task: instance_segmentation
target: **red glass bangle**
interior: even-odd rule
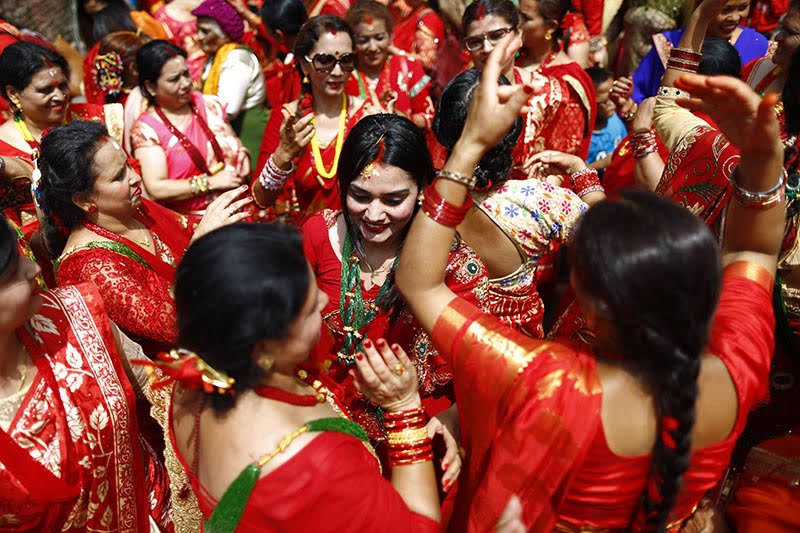
[[[634,132],[631,136],[631,142],[634,158],[638,159],[644,157],[650,153],[656,152],[657,150],[656,136],[653,130],[642,131]]]
[[[667,63],[666,68],[669,69],[673,69],[687,72],[692,73],[697,73],[699,70],[699,63],[695,63],[687,62],[670,58]]]
[[[432,439],[428,438],[416,443],[412,443],[396,444],[387,443],[388,451],[391,452],[400,452],[418,449],[419,448],[430,445]]]
[[[384,428],[387,433],[409,429],[415,429],[424,428],[427,424],[423,421],[416,421],[414,422],[405,423],[403,422],[393,423],[393,425],[385,425]]]
[[[404,466],[432,461],[433,459],[433,452],[413,458],[409,459],[398,460],[394,460],[390,458],[389,462],[392,467],[399,466]]]
[[[698,62],[702,59],[702,54],[693,50],[688,49],[684,48],[671,48],[669,56],[671,58],[681,59],[700,63]]]
[[[397,419],[388,419],[384,418],[384,426],[388,428],[398,424],[420,423],[424,425],[427,423],[427,418],[424,414],[415,414],[405,418]]]
[[[401,411],[389,412],[387,411],[383,413],[383,418],[385,421],[394,420],[405,419],[412,416],[418,415],[422,416],[426,416],[425,411],[422,407],[415,408]]]
[[[434,221],[442,225],[449,227],[454,228],[463,221],[467,213],[472,206],[472,199],[471,195],[467,194],[464,204],[460,206],[455,206],[443,199],[436,189],[435,181],[424,189],[424,197],[421,209],[423,213]]]

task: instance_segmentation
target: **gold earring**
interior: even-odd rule
[[[546,33],[544,38],[548,41],[552,40],[553,36],[553,31],[551,30]]]
[[[21,105],[18,98],[19,97],[13,96],[8,97],[10,98],[12,105],[17,109],[15,110],[21,113],[22,111]]]
[[[269,372],[274,365],[274,361],[271,357],[265,356],[257,360],[257,365],[265,372]]]
[[[303,84],[307,84],[309,83],[309,79],[307,75],[304,75],[302,82]]]

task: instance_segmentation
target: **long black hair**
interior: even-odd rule
[[[265,373],[252,358],[254,346],[261,340],[284,339],[291,324],[298,316],[306,300],[312,280],[309,267],[304,255],[300,236],[295,229],[275,224],[256,224],[240,223],[218,229],[200,238],[189,247],[177,268],[175,280],[175,300],[177,312],[178,346],[195,352],[212,367],[227,374],[235,380],[234,389],[238,396],[261,381]],[[236,396],[213,394],[210,398],[212,408],[220,415],[234,405]]]
[[[442,93],[433,121],[433,130],[439,142],[450,152],[460,137],[465,124],[474,91],[480,80],[481,73],[476,69],[470,69],[453,78]],[[476,168],[477,188],[484,189],[508,179],[513,162],[512,151],[522,131],[522,118],[517,118],[513,126],[500,143],[485,154]],[[498,82],[502,85],[510,85],[509,81],[503,75]]]
[[[151,104],[155,104],[155,97],[146,87],[147,81],[156,86],[157,81],[161,74],[164,64],[175,57],[180,56],[187,59],[187,53],[181,48],[165,40],[153,40],[141,46],[138,51],[136,57],[136,66],[138,73],[138,84],[142,93]]]
[[[307,11],[301,0],[266,0],[261,8],[261,15],[265,25],[274,31],[280,30],[285,36],[296,36],[299,32],[302,26],[308,19]]]
[[[683,475],[689,465],[692,429],[695,421],[695,404],[698,392],[697,381],[701,357],[708,339],[711,322],[719,298],[721,283],[721,266],[718,246],[712,234],[701,220],[679,205],[650,192],[630,191],[623,193],[620,201],[605,201],[591,208],[580,223],[572,250],[572,264],[580,286],[595,304],[601,317],[612,325],[611,349],[619,353],[633,374],[639,377],[652,394],[659,422],[659,429],[652,453],[650,481],[642,496],[641,510],[648,530],[662,531],[676,500]]]
[[[38,163],[41,174],[39,189],[41,196],[41,206],[44,213],[43,229],[48,255],[53,259],[57,258],[64,248],[70,229],[80,223],[84,216],[83,212],[73,201],[73,194],[91,194],[98,171],[93,164],[93,158],[108,136],[107,130],[103,124],[97,122],[73,121],[66,125],[55,127],[43,137],[41,144],[41,152]]]
[[[378,114],[364,117],[351,129],[343,145],[338,168],[338,176],[343,214],[349,236],[357,253],[363,257],[364,253],[360,232],[347,211],[347,198],[351,183],[355,180],[368,164],[375,162],[398,167],[411,175],[420,191],[433,180],[435,172],[425,139],[419,128],[407,118],[392,114]],[[396,304],[401,303],[394,282],[394,271],[386,282],[390,283],[389,290],[376,302],[385,312],[392,308],[399,309]],[[410,219],[408,224],[403,230],[400,236],[400,249],[410,226]],[[415,201],[414,214],[419,209]]]
[[[354,36],[351,28],[342,18],[332,15],[321,15],[310,18],[306,21],[301,28],[296,38],[293,51],[297,67],[300,73],[301,78],[306,78],[301,66],[305,61],[305,57],[310,57],[310,53],[321,36],[326,32],[344,32],[350,37],[351,43],[354,43]],[[306,82],[301,83],[302,92],[311,93],[311,88],[310,83]]]
[[[4,214],[0,213],[0,278],[12,264],[19,253],[17,246],[17,236]]]
[[[87,49],[92,47],[106,35],[113,32],[122,31],[138,32],[138,28],[131,17],[131,8],[125,0],[104,0],[107,6],[91,16],[85,9],[85,0],[78,0],[77,4],[78,10],[78,21],[79,33]]]
[[[793,54],[782,93],[782,101],[784,106],[786,130],[787,134],[791,136],[800,134],[800,47]]]
[[[0,56],[0,91],[5,99],[11,102],[5,88],[9,85],[19,92],[23,91],[31,82],[34,75],[42,69],[55,66],[61,69],[67,79],[69,79],[70,73],[68,65],[64,57],[49,48],[30,42],[21,41],[12,44],[5,48]]]

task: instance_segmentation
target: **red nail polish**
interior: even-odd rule
[[[359,353],[356,354],[356,359],[360,361],[363,360],[364,356],[363,354],[359,352]]]
[[[395,351],[397,351],[401,348],[400,347],[399,345],[395,343],[396,344],[392,344],[391,348]]]
[[[443,463],[442,465],[442,469],[446,471],[449,465],[447,463]]]
[[[381,347],[386,345],[385,339],[381,338],[376,341],[376,345],[381,346]]]
[[[372,343],[371,340],[367,339],[368,340],[365,340],[363,344],[365,348],[370,348],[372,347]]]
[[[535,91],[534,90],[533,86],[528,85],[524,85],[524,90],[527,94],[531,94]]]

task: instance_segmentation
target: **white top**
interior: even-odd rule
[[[252,51],[244,48],[237,48],[228,53],[220,73],[217,95],[225,105],[228,120],[234,120],[242,111],[251,109],[262,104],[265,98],[266,93],[263,73],[257,57]],[[213,61],[207,61],[202,78],[207,76]]]

